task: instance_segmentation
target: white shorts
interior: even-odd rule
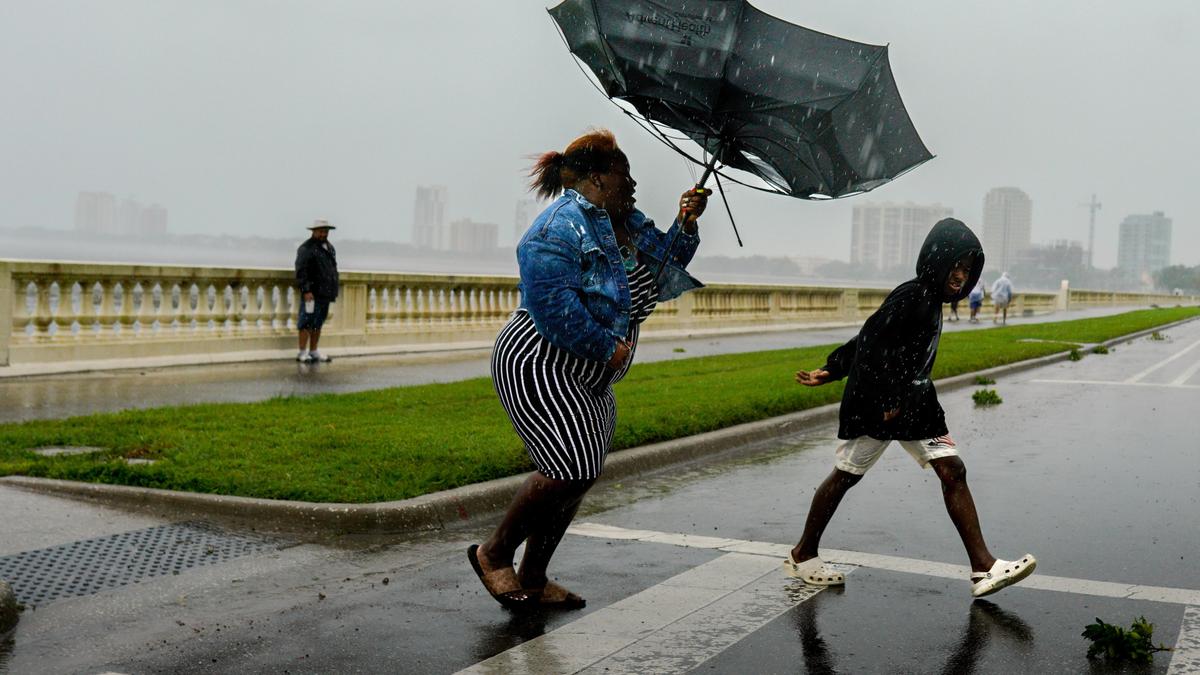
[[[835,467],[840,470],[862,476],[877,461],[891,441],[878,439],[867,436],[861,436],[841,443],[836,453],[837,459]],[[948,434],[936,438],[921,440],[904,440],[896,441],[925,469],[930,461],[938,458],[958,455],[955,443]]]

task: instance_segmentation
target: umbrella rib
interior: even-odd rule
[[[721,101],[725,98],[724,94],[728,81],[729,55],[733,53],[733,49],[731,47],[722,65],[720,81],[720,85],[712,107],[714,111],[720,108]],[[741,34],[741,28],[740,28],[747,3],[743,3],[739,8],[737,17],[734,25],[737,26],[737,36],[734,41],[735,46]]]
[[[707,162],[699,160],[674,144],[669,137],[660,131],[657,124],[650,120],[638,116],[616,105],[617,108],[662,143],[686,159],[701,166],[707,166]],[[722,177],[732,182],[747,188],[772,194],[788,195],[788,192],[779,188],[765,178],[755,173],[753,175],[767,182],[772,188],[765,188],[747,183],[719,169],[714,168],[713,173]]]
[[[597,31],[601,39],[599,42],[612,71],[620,77],[622,82],[622,89],[626,87],[623,75],[614,62],[606,37],[603,32],[601,26],[599,13],[594,0],[590,3]]]
[[[586,80],[607,99],[611,102],[611,98],[608,94],[597,82],[598,77],[594,76],[592,72],[581,65],[581,59],[572,51],[563,31],[556,21],[550,16],[551,21],[568,51],[573,61],[577,67],[584,75]]]

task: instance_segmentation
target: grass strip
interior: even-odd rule
[[[243,496],[323,502],[362,503],[401,499],[527,471],[532,467],[487,378],[459,382],[395,388],[358,393],[279,398],[259,402],[192,405],[0,425],[0,475],[24,475]],[[619,411],[615,450],[696,434],[839,401],[843,383],[814,388],[794,385],[793,371],[821,366],[832,345],[638,364],[616,389]],[[1099,318],[948,333],[943,336],[934,375],[942,378],[1050,354],[1200,315],[1200,308],[1167,308],[1136,311]],[[31,448],[68,445],[108,448],[92,455],[43,457],[30,452]],[[156,463],[129,465],[125,458],[153,459]]]

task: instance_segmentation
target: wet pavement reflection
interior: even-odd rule
[[[980,658],[993,638],[1013,640],[1018,646],[1024,643],[1033,643],[1033,631],[1020,617],[987,600],[977,599],[971,603],[966,624],[957,647],[947,660],[941,672],[947,675],[975,672]]]
[[[1167,672],[1169,655],[1158,656],[1153,665],[1127,671],[1086,657],[1087,643],[1079,633],[1097,615],[1125,623],[1143,614],[1156,626],[1154,640],[1171,645],[1176,641],[1184,608],[1177,605],[1111,598],[1085,597],[1013,587],[990,599],[971,600],[962,587],[949,580],[863,568],[848,575],[846,588],[824,590],[699,667],[695,672],[816,673],[992,673]]]

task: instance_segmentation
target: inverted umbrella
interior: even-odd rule
[[[931,158],[906,112],[888,62],[887,47],[854,42],[792,24],[762,12],[743,0],[566,0],[549,11],[572,53],[594,73],[607,97],[627,102],[650,124],[645,126],[683,155],[705,167],[700,186],[713,174],[742,184],[803,199],[837,198],[874,189]],[[715,168],[718,163],[756,175],[767,187],[746,183]],[[670,129],[680,132],[703,148],[703,157],[695,157],[680,147]]]

